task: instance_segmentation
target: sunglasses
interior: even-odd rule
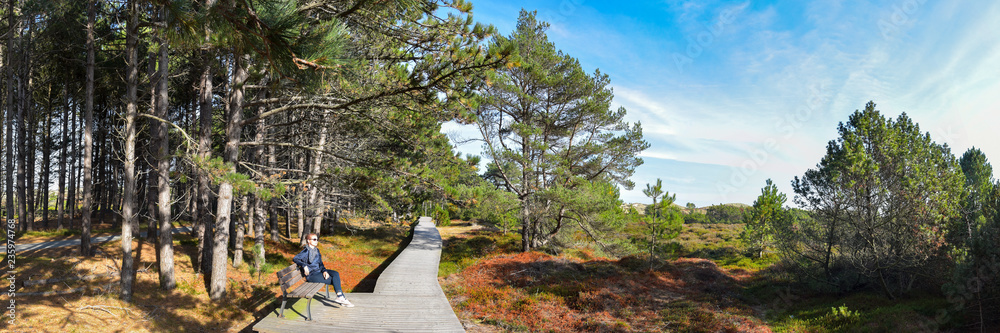
[[[311,238],[307,240],[313,241],[317,241],[319,239],[315,238]]]

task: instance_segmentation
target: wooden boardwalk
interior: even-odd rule
[[[393,260],[379,276],[373,293],[347,293],[346,295],[356,307],[344,308],[325,298],[322,292],[316,295],[312,309],[313,321],[305,321],[306,299],[300,299],[285,309],[285,318],[277,318],[277,308],[254,326],[253,330],[260,333],[282,332],[464,332],[464,328],[458,319],[439,285],[437,277],[442,241],[438,231],[429,217],[420,217],[409,245]]]

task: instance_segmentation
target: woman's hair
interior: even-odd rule
[[[315,233],[309,233],[304,237],[302,241],[302,245],[304,248],[308,246],[308,239],[315,236],[316,237],[318,238],[318,235]]]

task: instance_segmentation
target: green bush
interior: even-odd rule
[[[731,205],[714,205],[710,206],[706,209],[707,213],[706,212],[708,223],[715,224],[734,224],[743,222],[743,211],[747,208]]]
[[[684,215],[684,224],[699,223],[708,223],[708,219],[707,215],[696,211]]]
[[[450,214],[448,210],[440,207],[435,208],[432,218],[436,221],[438,226],[450,226],[451,222]]]

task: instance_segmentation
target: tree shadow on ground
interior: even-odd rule
[[[109,330],[130,331],[137,322],[153,331],[216,331],[229,329],[239,315],[241,304],[230,304],[239,300],[234,298],[221,304],[213,303],[183,287],[192,285],[190,281],[178,280],[178,288],[171,291],[160,290],[156,266],[149,262],[136,261],[137,278],[134,284],[131,305],[118,300],[120,292],[119,271],[121,255],[119,242],[98,246],[94,258],[79,257],[79,249],[68,247],[27,252],[18,254],[18,261],[23,264],[17,274],[22,286],[24,281],[76,276],[98,276],[90,280],[66,280],[55,283],[19,288],[20,298],[25,310],[20,311],[19,322],[27,324],[18,329],[71,331],[76,330],[105,331]],[[135,255],[140,258],[153,248],[138,239],[139,246],[135,250]],[[210,312],[208,316],[196,315],[198,309],[205,307],[219,307],[220,311]],[[49,291],[69,291],[80,289],[76,292],[51,295],[29,294]],[[40,323],[44,327],[32,327]]]
[[[406,238],[402,241],[396,251],[394,252],[384,261],[361,280],[350,292],[358,292],[369,293],[374,292],[375,287],[379,276],[399,255],[402,251],[408,247],[413,238],[414,231],[416,227],[417,223],[413,223],[410,227],[410,231]],[[377,231],[369,235],[363,235],[369,233],[361,233],[363,237],[369,237],[378,238]]]

